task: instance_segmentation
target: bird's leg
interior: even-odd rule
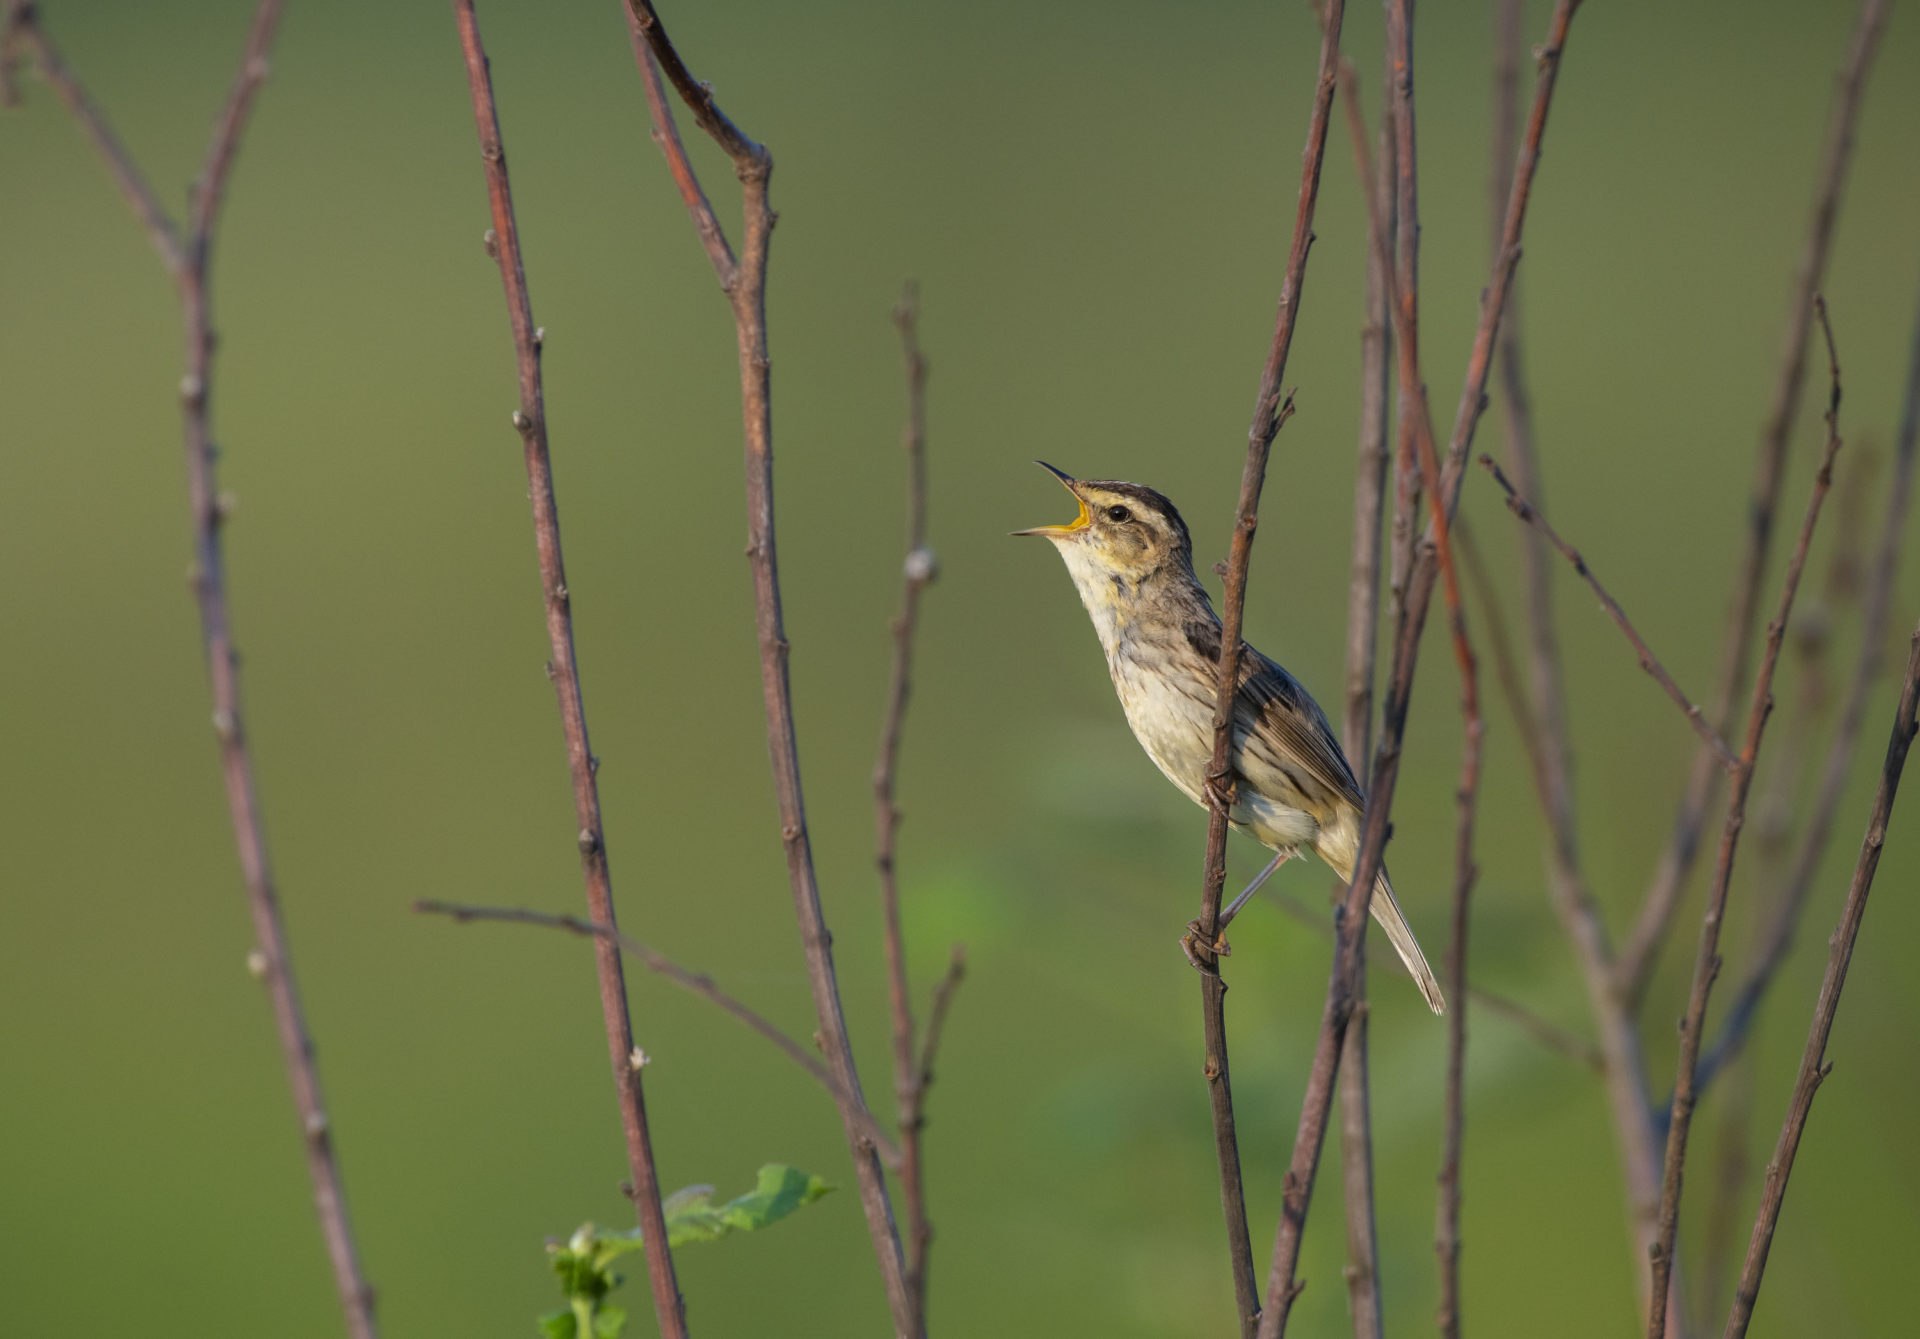
[[[1223,931],[1245,905],[1282,865],[1297,854],[1297,849],[1282,849],[1272,859],[1218,916],[1217,929]]]
[[[1225,928],[1244,906],[1284,863],[1298,853],[1291,848],[1278,852],[1274,857],[1217,917],[1214,936],[1209,950],[1214,957],[1230,956],[1231,948],[1224,936]],[[1199,957],[1198,946],[1204,931],[1200,921],[1196,919],[1189,924],[1180,942],[1188,961],[1198,970],[1207,970]]]

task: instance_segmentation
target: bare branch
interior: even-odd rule
[[[1350,759],[1364,759],[1370,754],[1380,597],[1385,479],[1387,473],[1392,344],[1388,262],[1384,249],[1369,252],[1364,298],[1365,322],[1362,332],[1362,396],[1356,472],[1354,537],[1350,570],[1347,637],[1347,690],[1342,733],[1343,750]],[[1354,1339],[1381,1339],[1383,1328],[1371,1137],[1368,1011],[1358,1007],[1344,1043],[1340,1089],[1342,1166],[1348,1258],[1345,1274]],[[1375,193],[1376,201],[1391,194],[1393,147],[1390,132],[1382,128],[1380,172],[1361,180],[1362,189]],[[1356,999],[1364,1002],[1368,981],[1363,958],[1355,984]],[[1391,235],[1394,214],[1390,200],[1381,210],[1384,228]]]
[[[1766,1172],[1760,1207],[1725,1332],[1727,1339],[1739,1339],[1746,1334],[1763,1276],[1787,1186],[1815,1094],[1833,1066],[1824,1056],[1886,835],[1886,831],[1909,749],[1920,726],[1920,627],[1913,636],[1902,694],[1895,714],[1881,779],[1840,920],[1830,941],[1829,958],[1816,999],[1813,1020],[1783,1127]]]
[[[444,916],[460,924],[479,923],[519,924],[559,930],[584,937],[607,940],[647,970],[714,1005],[764,1038],[832,1095],[836,1094],[835,1078],[809,1050],[766,1017],[723,989],[709,974],[690,969],[622,931],[570,915],[545,913],[525,908],[487,907],[427,899],[414,902],[412,910],[418,914]],[[875,1120],[868,1131],[891,1168],[902,1164],[901,1150]]]
[[[910,688],[914,636],[921,594],[934,578],[937,566],[926,539],[925,385],[928,365],[918,342],[918,294],[909,283],[893,315],[902,343],[906,374],[908,410],[903,439],[908,466],[906,543],[901,610],[893,623],[894,648],[879,753],[873,775],[876,818],[876,864],[880,880],[893,1050],[894,1073],[902,1156],[900,1176],[907,1217],[907,1282],[920,1330],[926,1327],[926,1257],[933,1234],[926,1206],[920,1141],[924,1094],[923,1074],[915,1054],[915,1037],[896,869],[896,842],[899,820],[896,779],[902,733]]]
[[[522,439],[551,659],[547,670],[557,695],[578,824],[577,842],[591,920],[612,930],[617,926],[597,784],[597,763],[590,746],[574,639],[548,439],[541,368],[542,335],[534,323],[492,85],[472,0],[454,0],[454,11],[465,62],[492,217],[489,244],[502,278],[515,350],[520,404],[512,420]],[[670,1251],[643,1092],[641,1055],[634,1042],[618,945],[603,936],[594,942],[600,1002],[626,1142],[633,1200],[639,1217],[654,1308],[663,1336],[684,1339],[687,1324]]]
[[[31,55],[35,70],[67,108],[100,155],[116,185],[176,282],[182,280],[188,263],[180,231],[109,124],[38,21],[37,5],[29,2],[13,3],[7,17],[7,44],[9,52],[22,51]]]
[[[1804,834],[1753,963],[1740,985],[1714,1042],[1702,1053],[1699,1082],[1703,1090],[1723,1064],[1739,1054],[1751,1032],[1760,1003],[1790,951],[1834,823],[1864,719],[1867,699],[1880,668],[1910,503],[1920,429],[1920,318],[1917,314],[1886,512],[1864,602],[1859,656]]]
[[[1761,435],[1744,552],[1731,598],[1726,645],[1713,719],[1717,736],[1728,735],[1751,660],[1759,598],[1781,491],[1789,437],[1799,410],[1813,304],[1825,271],[1867,75],[1886,21],[1886,0],[1863,0],[1839,79],[1823,147],[1808,236],[1793,283],[1773,401]],[[1671,840],[1662,855],[1633,926],[1620,951],[1616,968],[1621,991],[1633,1009],[1640,1004],[1665,941],[1684,885],[1699,852],[1704,825],[1719,786],[1718,757],[1698,755],[1684,793]]]
[[[1697,1097],[1697,1066],[1708,999],[1720,965],[1718,942],[1755,765],[1771,706],[1771,683],[1819,514],[1831,482],[1833,463],[1841,444],[1837,420],[1841,396],[1840,372],[1824,302],[1816,296],[1815,307],[1829,352],[1830,388],[1826,445],[1795,548],[1788,563],[1777,611],[1768,629],[1748,711],[1747,726],[1707,906],[1687,1011],[1683,1017],[1664,1167],[1657,1236],[1651,1253],[1651,1300],[1648,1317],[1648,1339],[1664,1339],[1669,1321],[1667,1306],[1688,1137]]]
[[[1360,852],[1341,912],[1335,962],[1290,1161],[1259,1338],[1279,1339],[1297,1292],[1294,1279],[1300,1244],[1352,1004],[1351,993],[1368,896],[1381,869],[1420,639],[1439,569],[1437,549],[1420,554],[1410,581],[1404,626],[1399,632],[1369,784],[1370,794]],[[1455,428],[1434,506],[1451,511],[1462,475],[1460,467],[1482,408],[1500,314],[1519,254],[1519,242],[1565,38],[1579,0],[1559,0],[1547,42],[1539,50],[1540,75],[1527,136],[1510,198],[1502,246],[1482,308]]]
[[[1323,35],[1297,201],[1294,230],[1282,282],[1273,337],[1256,396],[1223,586],[1221,650],[1219,657],[1211,757],[1204,777],[1209,810],[1201,911],[1192,928],[1201,974],[1204,1056],[1202,1074],[1207,1082],[1221,1183],[1221,1195],[1241,1336],[1250,1339],[1260,1322],[1260,1302],[1248,1228],[1232,1100],[1224,1010],[1225,985],[1214,953],[1224,884],[1229,807],[1231,803],[1234,705],[1238,689],[1246,582],[1271,444],[1292,408],[1291,397],[1283,396],[1285,369],[1298,317],[1324,158],[1345,0],[1328,0],[1323,15]]]
[[[1703,710],[1683,692],[1631,622],[1622,607],[1599,580],[1578,550],[1564,540],[1528,499],[1522,496],[1491,457],[1483,453],[1478,460],[1503,490],[1508,508],[1521,520],[1537,528],[1591,588],[1606,613],[1615,622],[1635,650],[1641,668],[1654,679],[1681,710],[1691,726],[1727,768],[1738,766],[1738,758],[1707,722]]]
[[[205,161],[215,167],[197,201],[186,239],[39,22],[35,5],[15,0],[6,11],[0,65],[24,52],[89,137],[176,284],[181,304],[187,356],[181,387],[183,438],[195,551],[192,582],[199,613],[229,815],[258,947],[250,957],[250,969],[266,984],[302,1135],[314,1201],[348,1332],[355,1339],[372,1339],[377,1333],[372,1290],[360,1261],[316,1063],[314,1042],[302,1007],[265,837],[255,767],[242,711],[239,668],[228,603],[222,528],[227,516],[218,485],[211,415],[214,340],[210,295],[211,244],[225,181],[238,152],[280,17],[280,0],[262,0],[254,15],[232,95],[214,124]]]
[[[871,1113],[863,1094],[845,1020],[806,819],[789,674],[790,647],[784,628],[775,528],[771,388],[765,308],[769,247],[775,218],[767,196],[773,158],[763,146],[744,135],[717,107],[709,87],[692,77],[648,0],[625,0],[630,22],[700,125],[731,158],[742,189],[743,238],[736,266],[720,276],[735,321],[741,387],[749,541],[747,553],[753,581],[764,709],[783,848],[822,1046],[837,1082],[836,1093],[864,1213],[897,1335],[921,1334],[883,1167],[866,1132]],[[677,179],[691,177],[664,97],[650,99],[656,139],[667,152]],[[698,207],[693,218],[711,259],[720,264]],[[683,200],[705,200],[697,188],[690,195],[682,182]],[[639,59],[643,79],[649,76],[649,61]]]

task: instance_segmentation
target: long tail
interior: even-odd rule
[[[1384,931],[1434,1014],[1444,1014],[1446,1003],[1440,984],[1399,908],[1384,868],[1376,880],[1370,903],[1371,913]],[[1341,878],[1351,879],[1353,870],[1352,854],[1324,841],[1318,852]]]

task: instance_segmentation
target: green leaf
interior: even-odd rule
[[[570,1308],[546,1314],[537,1320],[544,1339],[577,1339],[577,1322]]]
[[[676,1247],[690,1243],[717,1240],[734,1231],[754,1231],[769,1226],[829,1192],[833,1188],[821,1178],[779,1163],[761,1167],[755,1189],[719,1207],[712,1204],[710,1188],[693,1187],[670,1198],[673,1207],[668,1214],[669,1244]]]
[[[627,1317],[626,1309],[610,1304],[604,1304],[599,1308],[593,1323],[594,1339],[618,1339],[624,1329]]]

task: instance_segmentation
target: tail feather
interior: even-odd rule
[[[1371,913],[1384,931],[1434,1014],[1444,1014],[1446,1003],[1440,984],[1399,908],[1386,872],[1383,868],[1376,879],[1370,905]],[[1323,834],[1316,853],[1343,879],[1351,879],[1358,840],[1357,825],[1349,824]]]
[[[1430,1008],[1436,1015],[1445,1013],[1446,1002],[1439,982],[1426,960],[1419,945],[1398,906],[1384,870],[1377,878],[1371,900],[1371,911],[1409,971]]]

